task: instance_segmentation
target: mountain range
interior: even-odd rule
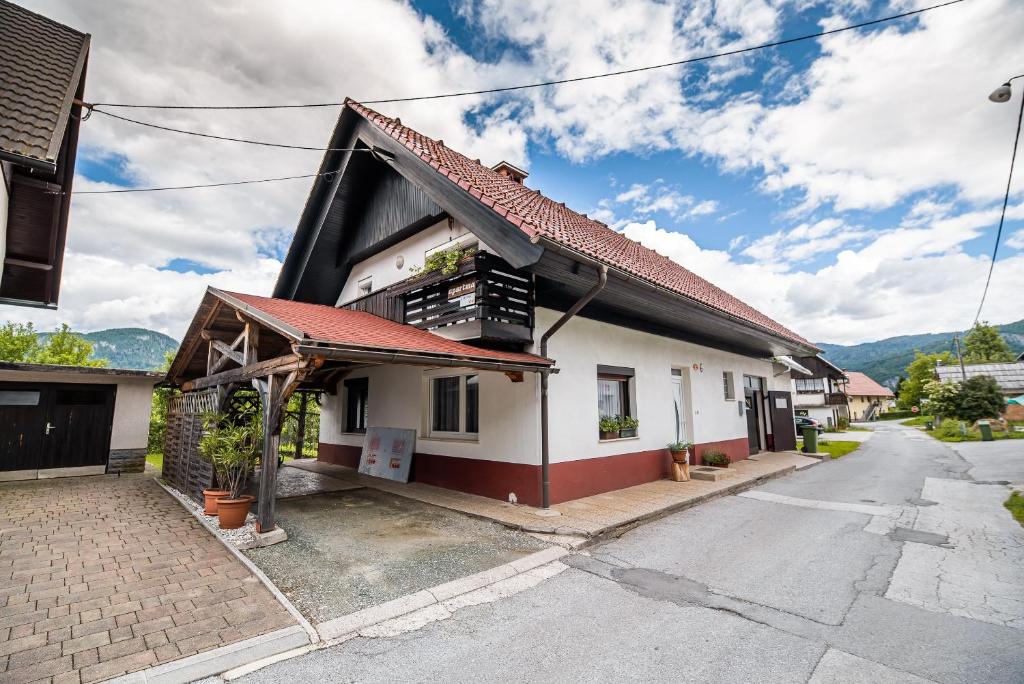
[[[150,370],[160,368],[165,360],[165,354],[178,348],[179,344],[176,340],[160,332],[142,328],[116,328],[86,333],[76,333],[93,344],[94,348],[91,359],[107,359],[111,368]],[[38,333],[41,339],[48,337],[50,333]]]
[[[954,352],[953,332],[939,333],[899,336],[853,345],[841,345],[825,343],[814,343],[824,351],[824,357],[840,368],[862,372],[877,381],[893,388],[898,378],[913,359],[917,350],[923,353]],[[1024,320],[996,326],[1013,351],[1018,354],[1024,351]]]

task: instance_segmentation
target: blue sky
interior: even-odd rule
[[[1010,0],[970,0],[913,19],[698,65],[508,94],[378,106],[378,110],[489,164],[505,159],[529,170],[527,184],[668,256],[815,341],[853,343],[898,334],[964,329],[972,322],[991,254],[1022,85],[1008,106],[987,102],[991,88],[1024,69],[1024,5]],[[19,0],[31,8],[93,34],[86,99],[129,102],[250,103],[370,99],[475,89],[605,72],[745,47],[892,14],[927,4],[918,0],[837,3],[779,0],[580,0],[440,0],[351,3],[311,0],[296,8],[269,0],[156,3]],[[184,192],[77,197],[73,206],[61,307],[56,314],[3,308],[0,315],[48,327],[64,321],[81,330],[142,325],[179,337],[206,285],[259,293],[270,292],[311,183],[300,181]],[[178,136],[93,115],[82,127],[76,188],[150,187],[312,173],[319,163],[319,153],[270,149]],[[327,142],[338,111],[182,112],[132,110],[138,118],[194,130],[313,146]],[[1003,243],[983,318],[1002,323],[1024,318],[1024,209],[1019,181],[1013,189]]]

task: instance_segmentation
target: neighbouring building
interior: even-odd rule
[[[147,449],[153,388],[163,377],[163,373],[129,370],[0,362],[0,481],[143,471]]]
[[[851,419],[855,421],[866,421],[875,419],[883,411],[889,409],[893,405],[894,395],[892,391],[878,383],[863,373],[854,371],[844,371],[847,378],[846,392]]]
[[[1024,395],[1024,359],[1013,362],[974,364],[965,365],[962,371],[959,364],[945,366],[939,364],[936,368],[936,376],[941,382],[952,383],[961,382],[965,377],[970,378],[985,375],[993,377],[999,386],[1001,393],[1008,399]],[[1004,416],[1007,420],[1024,420],[1024,407],[1017,404],[1008,404]]]
[[[81,113],[80,101],[83,96],[90,36],[9,2],[0,0],[0,177],[0,303],[55,308],[58,301]]]
[[[815,419],[828,428],[835,428],[843,420],[850,421],[850,412],[846,390],[848,381],[844,372],[820,355],[793,359],[808,372],[792,371],[795,414]]]
[[[777,358],[813,356],[820,351],[802,337],[671,260],[525,185],[526,171],[504,162],[491,168],[362,105],[348,100],[343,108],[271,298],[208,290],[167,376],[183,390],[181,415],[192,416],[190,405],[229,406],[233,389],[256,383],[273,425],[282,395],[304,389],[323,391],[319,459],[337,464],[357,466],[368,426],[416,430],[412,480],[536,506],[561,502],[662,478],[669,473],[668,442],[693,441],[696,461],[713,449],[735,461],[763,451],[795,448],[790,368]],[[628,423],[617,435],[598,432],[601,416],[625,416]],[[272,510],[258,516],[264,529],[273,525]],[[175,458],[185,458],[192,446],[174,445]]]

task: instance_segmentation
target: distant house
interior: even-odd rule
[[[846,390],[851,420],[872,420],[883,410],[890,407],[894,398],[893,392],[875,381],[863,373],[852,371],[845,371],[848,381]]]
[[[170,382],[184,389],[183,399],[224,388],[206,401],[227,405],[232,387],[279,368],[285,392],[307,388],[324,393],[320,424],[319,460],[355,467],[373,427],[415,430],[412,480],[531,505],[561,502],[663,478],[670,472],[669,442],[693,441],[695,461],[714,451],[734,461],[762,451],[795,448],[790,371],[778,358],[812,356],[820,350],[802,337],[675,262],[525,185],[526,172],[507,163],[488,167],[394,120],[349,100],[341,115],[316,179],[272,298],[209,290],[167,375]],[[248,355],[242,349],[257,327],[260,332]]]
[[[1001,392],[1007,399],[1024,395],[1024,361],[1018,359],[1014,362],[974,364],[965,365],[962,371],[960,365],[936,366],[936,376],[940,381],[948,383],[960,382],[965,378],[969,378],[986,375],[994,378],[999,386]],[[1005,417],[1011,420],[1024,420],[1024,407],[1013,404],[1007,406]]]
[[[838,425],[841,419],[850,420],[850,415],[847,397],[845,391],[848,381],[844,372],[819,355],[794,359],[808,374],[794,370],[791,374],[793,378],[794,410],[796,415],[804,416],[817,420],[826,427],[833,428]]]
[[[58,300],[81,112],[81,107],[75,104],[83,95],[90,36],[6,1],[0,0],[0,201],[0,303],[55,308]]]

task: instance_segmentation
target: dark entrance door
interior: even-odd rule
[[[757,399],[757,392],[749,388],[745,388],[745,412],[747,424],[748,440],[748,450],[750,455],[757,454],[760,450],[760,433],[758,412],[760,403]]]
[[[108,460],[116,386],[112,385],[22,383],[0,383],[0,471],[34,471],[50,469],[105,465]]]
[[[796,449],[796,437],[791,396],[790,392],[780,391],[770,391],[768,394],[774,439],[773,450],[777,451],[792,450]]]

